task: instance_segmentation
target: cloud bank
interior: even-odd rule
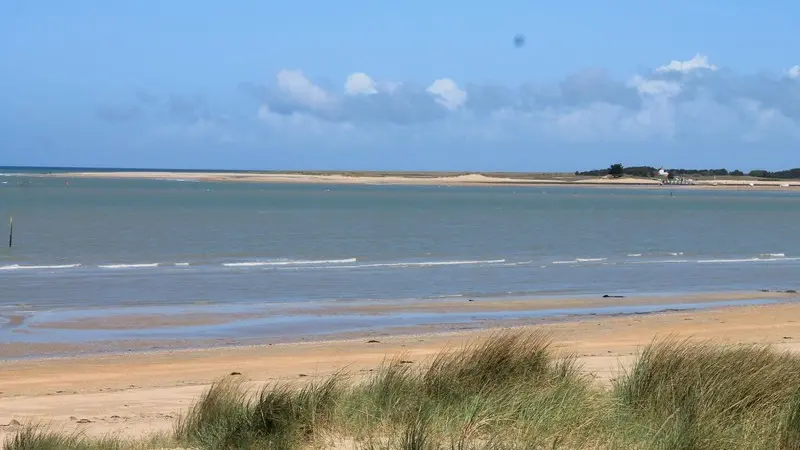
[[[591,68],[572,74],[555,84],[527,84],[516,87],[482,84],[461,84],[447,77],[434,80],[426,85],[388,80],[376,80],[366,73],[353,73],[346,78],[341,90],[324,89],[299,70],[284,70],[278,73],[273,84],[252,85],[243,91],[260,103],[256,115],[267,124],[276,125],[281,123],[272,116],[301,117],[307,122],[345,123],[356,127],[372,127],[381,123],[398,126],[426,125],[435,122],[457,121],[470,125],[472,132],[483,129],[486,137],[496,138],[506,133],[522,133],[544,139],[587,142],[612,141],[674,140],[689,136],[746,140],[769,139],[781,136],[797,139],[800,135],[800,66],[794,66],[781,75],[738,76],[711,63],[708,57],[699,53],[687,60],[673,60],[647,73],[634,75],[624,80],[615,79],[602,69]]]
[[[675,59],[647,71],[619,80],[601,68],[586,68],[554,82],[530,82],[517,86],[459,81],[445,76],[423,83],[375,78],[365,72],[353,72],[337,85],[320,81],[298,69],[282,69],[264,83],[244,83],[239,86],[241,105],[234,114],[211,105],[198,96],[166,95],[160,104],[153,95],[139,92],[132,107],[101,107],[95,112],[98,118],[112,122],[137,120],[140,108],[158,108],[183,125],[169,124],[170,136],[181,136],[182,125],[186,136],[220,137],[219,141],[269,149],[310,148],[392,150],[396,161],[403,157],[424,158],[426,152],[452,152],[454,148],[463,150],[458,157],[477,162],[508,155],[509,166],[531,155],[522,148],[562,152],[567,165],[572,157],[601,154],[596,160],[609,159],[609,153],[654,164],[653,155],[664,162],[691,163],[691,158],[707,151],[710,161],[726,160],[746,164],[758,149],[775,149],[770,165],[796,164],[789,150],[800,144],[800,64],[775,74],[741,75],[712,62],[708,56],[699,53],[686,60]],[[514,155],[496,149],[516,149]]]

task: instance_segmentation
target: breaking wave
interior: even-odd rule
[[[572,260],[553,261],[552,264],[570,264],[591,263],[598,263],[603,262],[607,260],[607,258],[577,258]]]
[[[223,263],[223,267],[257,267],[280,266],[305,265],[315,265],[338,264],[344,264],[356,262],[358,258],[349,258],[345,259],[323,260],[284,260],[262,261],[249,261],[241,262]]]
[[[80,264],[75,264],[53,265],[28,265],[30,266],[14,264],[12,265],[0,266],[0,270],[50,270],[67,269],[79,267],[82,265]]]
[[[365,268],[396,267],[404,268],[407,267],[428,267],[443,266],[466,265],[483,265],[502,264],[506,263],[506,259],[497,259],[495,260],[462,260],[440,261],[399,262],[383,263],[375,263],[341,266],[330,266],[325,268],[338,269],[352,268],[350,269]]]
[[[422,268],[457,266],[530,267],[542,268],[564,266],[616,266],[620,265],[725,264],[780,263],[800,261],[800,257],[788,257],[784,252],[762,253],[756,256],[742,256],[693,258],[667,256],[664,252],[661,257],[639,253],[630,253],[627,257],[611,258],[598,257],[563,260],[556,260],[549,262],[533,259],[483,259],[364,261],[356,257],[335,259],[257,259],[225,262],[219,261],[189,261],[177,259],[178,262],[118,263],[110,264],[92,264],[88,265],[79,263],[65,264],[12,264],[0,265],[0,271],[6,272],[19,271],[33,272],[37,271],[48,272],[80,268],[84,270],[114,270],[118,271],[140,269],[196,268],[202,271],[214,270],[259,268],[283,270],[315,270],[338,269],[342,270]]]
[[[98,265],[97,268],[108,269],[125,269],[148,268],[154,268],[159,266],[159,263],[143,263],[139,264],[118,264]]]

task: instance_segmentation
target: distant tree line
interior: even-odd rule
[[[675,176],[696,176],[700,177],[723,176],[748,176],[756,178],[787,179],[800,179],[800,168],[795,168],[787,170],[772,172],[764,170],[752,170],[746,173],[740,170],[729,171],[724,169],[665,169],[671,178]],[[625,167],[621,164],[617,163],[612,165],[608,168],[585,171],[576,171],[574,175],[581,176],[609,176],[618,177],[627,176],[647,178],[652,178],[658,175],[659,169],[651,166],[637,166]]]
[[[763,170],[753,170],[749,172],[749,175],[753,177],[764,178],[787,179],[800,179],[800,168],[794,168],[792,169],[774,172]]]

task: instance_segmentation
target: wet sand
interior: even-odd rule
[[[581,177],[564,174],[502,174],[456,173],[352,172],[324,173],[239,172],[179,172],[144,171],[140,172],[64,172],[42,175],[52,177],[82,178],[178,180],[183,181],[275,183],[394,185],[451,185],[455,186],[484,185],[498,185],[521,186],[527,185],[548,186],[581,186],[632,187],[682,189],[758,189],[783,190],[800,188],[800,182],[793,180],[770,181],[764,180],[730,178],[717,180],[700,179],[693,185],[669,185],[661,186],[661,180],[629,177],[616,178],[598,177]]]
[[[61,321],[49,321],[32,324],[30,328],[46,328],[70,330],[130,330],[148,328],[164,328],[190,326],[215,325],[231,322],[238,320],[257,317],[253,314],[229,314],[207,313],[190,313],[174,316],[151,314],[131,314],[80,318]],[[24,322],[18,321],[15,326],[21,326]]]
[[[164,351],[0,362],[0,425],[42,419],[68,430],[81,429],[92,435],[114,432],[136,437],[154,431],[170,431],[174,419],[216,378],[238,372],[243,379],[255,383],[283,380],[303,382],[345,368],[356,377],[368,374],[387,356],[400,356],[419,365],[441,349],[487,338],[490,332],[482,330],[394,335],[365,333],[357,337],[329,341],[171,351]],[[800,351],[800,303],[792,301],[773,305],[727,307],[698,311],[669,312],[639,315],[584,317],[580,319],[525,327],[550,333],[558,351],[577,354],[586,371],[594,375],[598,383],[606,383],[616,375],[619,364],[628,364],[638,349],[656,337],[673,335],[731,343],[771,344],[780,349]],[[14,431],[17,425],[0,426],[0,435]]]
[[[47,357],[107,353],[285,343],[303,341],[320,341],[373,334],[414,334],[574,321],[596,316],[637,315],[674,310],[694,310],[727,306],[784,302],[800,299],[797,293],[769,292],[720,292],[666,295],[502,298],[459,297],[422,300],[368,301],[333,301],[298,304],[205,305],[48,311],[28,313],[25,317],[13,313],[5,318],[6,324],[0,327],[0,359]]]

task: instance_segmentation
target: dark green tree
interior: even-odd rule
[[[612,177],[617,178],[622,177],[624,174],[624,168],[622,164],[620,163],[615,163],[617,164],[612,164],[609,169],[609,173]]]

